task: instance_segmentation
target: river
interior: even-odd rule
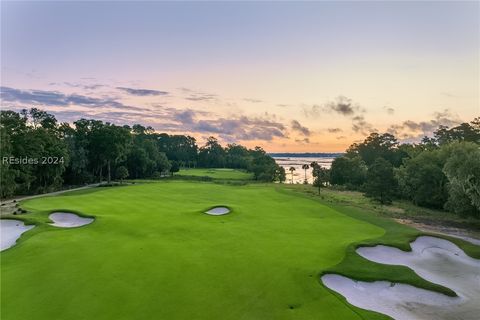
[[[290,154],[287,156],[283,156],[271,155],[275,160],[277,164],[285,168],[287,178],[286,183],[292,183],[292,175],[289,169],[294,166],[295,170],[293,173],[293,183],[304,183],[305,177],[309,184],[313,183],[312,169],[311,167],[305,171],[302,167],[305,164],[311,165],[310,164],[315,161],[321,166],[325,168],[330,168],[332,161],[341,154],[330,154],[315,156],[308,156],[294,155]]]

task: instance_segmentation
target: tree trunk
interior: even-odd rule
[[[107,180],[110,185],[111,179],[111,168],[110,161],[111,160],[107,161],[107,165],[108,173]]]

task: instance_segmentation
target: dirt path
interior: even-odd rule
[[[0,202],[0,215],[5,215],[14,213],[17,209],[16,204],[21,201],[31,199],[48,196],[53,196],[72,191],[87,189],[99,186],[103,183],[94,183],[96,184],[91,184],[81,187],[63,190],[42,194],[16,197],[11,199],[5,200]]]

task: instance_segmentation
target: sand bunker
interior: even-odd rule
[[[433,237],[421,236],[411,243],[412,251],[406,252],[396,248],[381,245],[373,247],[362,247],[357,249],[357,253],[369,260],[383,264],[408,266],[421,277],[431,282],[445,286],[455,291],[458,297],[449,297],[445,295],[404,284],[396,284],[384,281],[368,282],[355,281],[342,276],[330,274],[322,276],[322,281],[327,287],[340,293],[352,304],[358,307],[386,314],[398,320],[409,319],[478,319],[480,294],[480,260],[474,259],[468,256],[458,247],[449,241]]]
[[[0,222],[0,232],[1,236],[0,247],[0,251],[7,249],[15,245],[17,239],[25,232],[35,227],[32,225],[25,225],[23,221],[18,220],[2,219]]]
[[[226,207],[215,207],[205,212],[206,213],[210,215],[222,215],[226,214],[230,212],[230,209]]]
[[[77,214],[71,213],[56,212],[49,215],[49,219],[53,221],[54,223],[50,224],[53,226],[65,228],[70,228],[77,227],[92,223],[95,220],[92,218],[86,218],[78,216]]]

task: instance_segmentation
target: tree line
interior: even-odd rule
[[[464,123],[452,128],[441,126],[435,131],[433,137],[424,137],[420,143],[406,143],[400,144],[394,135],[387,133],[382,134],[372,133],[363,142],[352,144],[343,156],[337,158],[333,161],[329,174],[329,184],[347,189],[363,191],[365,195],[383,203],[389,203],[396,198],[410,200],[417,205],[438,209],[444,209],[462,215],[480,217],[480,118],[476,118],[469,123]]]
[[[229,144],[224,148],[214,136],[209,138],[204,146],[199,147],[195,138],[187,135],[171,135],[164,133],[156,133],[153,128],[136,124],[132,126],[120,126],[107,122],[90,119],[80,119],[71,125],[67,123],[59,123],[53,115],[36,108],[19,112],[2,110],[0,114],[0,151],[2,160],[0,164],[1,198],[19,194],[32,194],[50,192],[61,188],[66,185],[80,185],[114,179],[122,180],[128,177],[133,179],[150,178],[157,178],[177,172],[181,168],[212,167],[243,169],[253,173],[254,179],[260,181],[285,181],[285,171],[260,147],[249,149],[239,144]]]

